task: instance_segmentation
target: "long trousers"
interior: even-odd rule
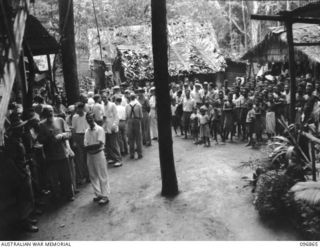
[[[128,133],[129,145],[130,155],[134,155],[135,151],[135,145],[138,155],[142,155],[142,145],[141,138],[142,140],[141,129],[141,125],[140,127],[141,120],[139,119],[128,119]]]
[[[150,114],[150,125],[153,139],[154,138],[158,138],[158,134],[157,119],[156,112],[155,112],[156,110],[151,109]]]
[[[74,150],[75,156],[75,158],[74,158],[77,180],[79,182],[84,179],[88,179],[89,178],[89,174],[87,166],[86,152],[84,149],[84,134],[76,133],[74,133],[73,136],[73,140],[75,144]]]
[[[183,120],[183,126],[185,134],[186,137],[188,132],[189,132],[190,128],[190,117],[192,112],[185,112],[184,110],[182,118]]]
[[[106,141],[105,148],[106,156],[108,160],[112,160],[116,162],[120,162],[121,160],[121,156],[120,149],[118,141],[118,133],[106,133]]]
[[[143,112],[143,117],[141,121],[142,132],[143,144],[151,144],[151,140],[150,127],[150,117],[148,112]]]
[[[118,140],[120,148],[120,152],[123,153],[127,154],[128,152],[127,136],[127,132],[126,121],[120,119],[119,124]]]
[[[98,197],[108,197],[110,194],[109,180],[108,176],[107,165],[104,153],[105,152],[101,151],[96,154],[87,154],[87,161],[89,173],[90,181],[94,191],[94,194]]]
[[[59,195],[59,182],[60,184],[60,191],[62,196],[69,198],[73,196],[74,194],[72,187],[72,178],[68,158],[64,158],[66,159],[53,160],[49,160],[47,161],[49,176],[50,183],[52,190],[53,195],[56,197]]]

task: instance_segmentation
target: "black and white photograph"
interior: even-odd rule
[[[109,241],[236,241],[261,242],[280,241],[294,241],[295,247],[319,245],[320,236],[320,0],[0,0],[0,247],[31,246],[77,246],[88,240],[91,247],[100,241],[117,244]]]

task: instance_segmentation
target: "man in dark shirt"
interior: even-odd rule
[[[74,200],[74,191],[73,193],[71,174],[69,168],[69,163],[66,144],[71,135],[69,128],[65,121],[62,118],[53,116],[53,108],[50,106],[46,106],[43,111],[44,120],[40,124],[38,137],[38,141],[43,144],[44,151],[48,168],[49,178],[52,189],[53,197],[57,198],[59,190],[59,181],[61,185],[61,194],[69,200]]]
[[[26,150],[22,139],[24,126],[26,123],[21,121],[20,116],[13,114],[14,115],[11,119],[11,125],[8,138],[6,142],[5,151],[5,155],[6,159],[3,163],[7,166],[6,171],[6,179],[9,184],[8,186],[12,191],[16,199],[17,207],[18,212],[17,212],[20,223],[20,227],[24,230],[30,232],[37,232],[39,227],[35,226],[37,220],[29,218],[31,214],[34,209],[34,197],[31,179],[31,174],[29,165],[26,159]]]

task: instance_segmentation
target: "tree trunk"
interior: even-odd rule
[[[151,0],[152,18],[152,41],[154,65],[154,78],[156,89],[156,101],[158,121],[160,166],[161,167],[162,185],[162,196],[174,196],[178,194],[178,186],[174,162],[172,141],[171,124],[171,111],[170,104],[169,85],[168,62],[168,50],[167,31],[166,8],[166,0]]]
[[[251,20],[251,32],[252,46],[256,45],[258,43],[259,39],[259,29],[260,21],[255,20]],[[252,10],[252,14],[257,14],[259,9],[259,2],[257,1],[252,1],[253,6]]]
[[[80,96],[79,85],[78,77],[77,72],[76,53],[75,48],[74,25],[73,0],[59,0],[59,24],[61,39],[62,61],[64,80],[67,99],[69,104],[73,104],[79,101]]]
[[[243,19],[244,31],[245,35],[244,33],[244,45],[245,51],[247,51],[247,47],[248,49],[247,44],[248,44],[247,39],[247,27],[246,18],[245,11],[244,0],[242,0],[242,15]]]
[[[229,0],[228,3],[228,12],[229,26],[230,42],[231,54],[233,51],[233,36],[232,29],[231,10],[231,1]]]

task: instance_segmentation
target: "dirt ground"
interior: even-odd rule
[[[39,218],[39,232],[35,234],[24,234],[18,239],[31,240],[172,240],[261,240],[265,241],[280,240],[297,240],[299,236],[286,224],[262,223],[252,203],[251,187],[244,187],[248,184],[242,177],[251,175],[250,169],[241,167],[241,162],[263,156],[260,151],[248,148],[241,144],[213,145],[209,148],[193,145],[190,140],[185,140],[179,137],[174,137],[174,149],[176,169],[178,177],[180,194],[172,200],[160,196],[161,186],[160,169],[158,155],[158,144],[154,141],[153,146],[144,150],[144,158],[140,160],[131,160],[125,159],[122,168],[109,168],[111,190],[112,190],[110,205],[100,206],[92,201],[93,195],[91,185],[87,185],[82,188],[75,201],[59,207],[59,209],[53,208]]]

